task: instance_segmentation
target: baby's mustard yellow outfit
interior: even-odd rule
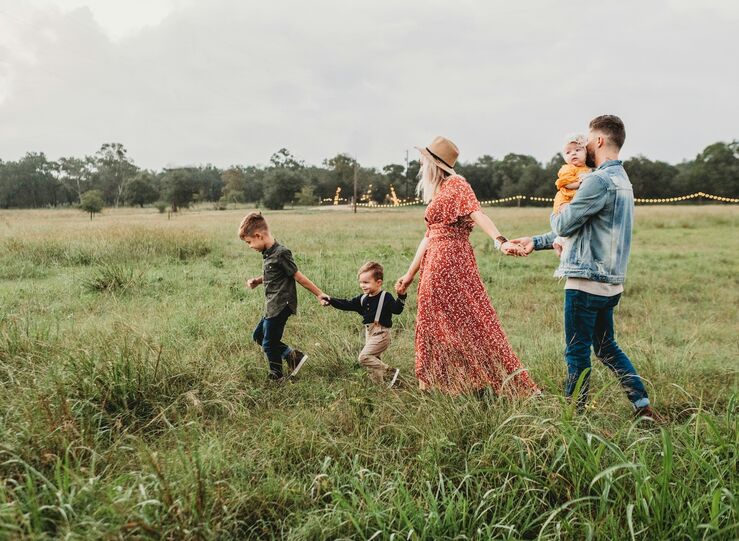
[[[560,208],[563,204],[571,202],[577,192],[577,189],[567,189],[566,185],[580,180],[580,176],[588,173],[592,170],[586,166],[576,166],[569,164],[564,164],[560,169],[558,173],[558,177],[556,184],[558,191],[555,197],[553,208],[555,214],[559,213]]]

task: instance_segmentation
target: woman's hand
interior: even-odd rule
[[[399,278],[395,284],[395,289],[396,293],[401,294],[405,294],[407,289],[411,284],[413,282],[414,276],[407,273],[403,276]]]
[[[501,252],[507,255],[518,256],[522,256],[524,257],[528,255],[528,253],[524,247],[519,244],[509,241],[503,242],[500,247]]]
[[[513,239],[509,241],[522,247],[527,255],[534,251],[534,243],[532,237],[520,237],[522,238]]]

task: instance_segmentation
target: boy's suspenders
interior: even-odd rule
[[[380,298],[378,302],[378,306],[375,314],[374,323],[378,323],[380,319],[386,293],[384,290],[380,294]],[[367,299],[368,295],[366,294],[361,297],[360,304],[363,306],[365,300]]]
[[[381,291],[380,297],[374,320],[375,323],[378,323],[380,319],[386,293],[385,291]]]

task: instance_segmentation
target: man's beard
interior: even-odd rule
[[[595,168],[596,166],[594,153],[589,150],[591,149],[587,148],[586,149],[586,165],[591,168]]]

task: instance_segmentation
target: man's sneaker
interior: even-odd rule
[[[664,418],[655,411],[651,406],[648,405],[643,407],[637,408],[634,412],[634,419],[643,419],[650,420],[658,424],[664,424],[665,422]]]
[[[392,368],[390,369],[392,372],[392,376],[390,381],[388,385],[388,388],[393,388],[398,380],[398,378],[400,370],[397,368]]]
[[[300,370],[309,357],[302,352],[298,350],[292,350],[286,359],[287,364],[291,371],[288,377],[295,376]]]

